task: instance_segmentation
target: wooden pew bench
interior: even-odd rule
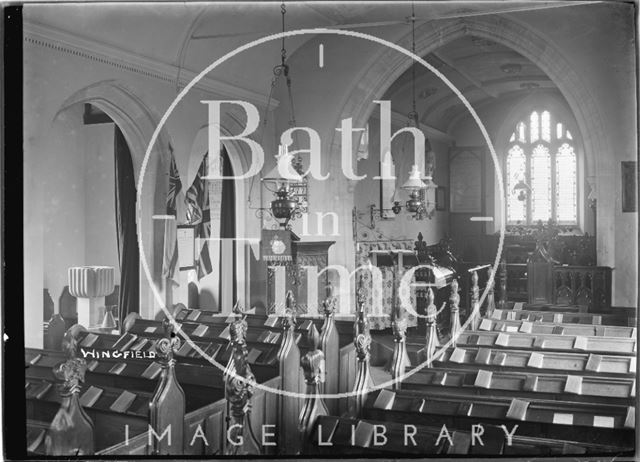
[[[362,412],[362,418],[408,423],[419,425],[440,425],[445,424],[451,429],[469,430],[471,425],[480,422],[484,425],[499,425],[506,424],[509,430],[518,424],[517,435],[550,438],[556,438],[624,447],[632,447],[635,439],[635,407],[627,406],[496,397],[484,396],[463,397],[454,395],[427,396],[423,393],[414,391],[401,391],[377,390],[369,396]],[[384,398],[378,399],[382,393]]]
[[[27,455],[36,458],[40,458],[45,455],[45,439],[49,427],[49,423],[35,420],[27,420],[26,425]]]
[[[233,321],[235,317],[234,313],[227,315],[222,315],[202,310],[188,309],[184,309],[176,314],[176,320],[184,324],[189,323],[194,323],[198,324],[224,326]],[[251,313],[243,313],[242,315],[248,325],[250,333],[255,327],[258,331],[263,330],[268,330],[276,332],[281,332],[283,328],[283,316],[253,314]],[[353,341],[353,319],[347,320],[335,320],[335,325],[340,337],[340,348]],[[310,322],[314,324],[319,332],[321,331],[324,321],[322,317],[299,316],[297,319],[298,323],[296,330],[304,338],[310,326]]]
[[[575,373],[586,376],[590,375],[599,376],[635,377],[636,367],[636,360],[634,356],[590,354],[586,353],[575,353],[548,351],[537,351],[495,348],[474,346],[455,347],[448,348],[441,357],[432,362],[434,366],[452,369],[464,369],[471,365],[492,371],[507,370],[513,370],[532,371],[550,373],[566,372]],[[415,350],[409,356],[412,364],[419,364]]]
[[[338,347],[331,347],[332,352],[325,352],[327,364],[337,364],[336,373],[326,377],[323,393],[339,393],[350,391],[354,385],[356,373],[355,366],[355,349],[353,343],[353,319],[334,320],[335,330],[337,334],[330,342],[338,342]],[[218,326],[210,331],[217,332],[235,319],[235,314],[224,316],[202,310],[184,309],[175,315],[187,333],[187,323],[197,323],[204,326]],[[242,315],[249,327],[249,332],[261,332],[256,336],[263,336],[267,332],[278,333],[283,331],[283,316],[272,316],[242,313]],[[302,357],[308,350],[307,339],[307,333],[311,325],[315,326],[319,333],[323,330],[325,319],[318,317],[297,317],[296,341]],[[332,413],[346,412],[347,399],[327,399],[326,403]],[[134,324],[144,325],[150,321],[137,320]]]
[[[623,315],[604,313],[600,314],[590,313],[576,313],[528,310],[505,310],[495,309],[490,317],[495,320],[520,320],[550,323],[564,323],[594,325],[620,326],[635,327],[636,323],[635,317],[630,317]]]
[[[471,447],[468,432],[456,431],[450,432],[454,445],[449,444],[449,440],[443,438],[436,444],[440,432],[440,428],[425,426],[416,426],[415,445],[410,442],[405,447],[404,424],[394,422],[353,419],[347,417],[321,416],[318,420],[315,430],[311,438],[314,450],[319,455],[335,455],[337,450],[341,454],[365,456],[387,455],[391,453],[400,454],[430,455],[443,454],[468,454]],[[386,444],[375,446],[373,437],[374,425],[378,425],[387,440]],[[321,446],[319,442],[326,444],[331,441],[331,446]]]
[[[152,393],[155,389],[161,371],[160,364],[152,359],[129,359],[125,360],[109,358],[91,360],[87,358],[87,371],[85,377],[85,385],[99,387],[108,386],[125,389],[134,389]],[[209,364],[198,365],[178,362],[175,367],[176,378],[183,388],[187,402],[187,406],[195,409],[207,405],[224,397],[224,385],[223,374],[221,370]],[[58,351],[27,349],[25,353],[25,364],[27,377],[35,379],[53,380],[52,367],[66,359],[64,353]],[[255,365],[252,369],[258,383],[263,383],[277,376],[278,370],[274,367]]]
[[[416,425],[405,429],[405,425],[412,425],[402,423],[367,419],[363,420],[331,416],[321,416],[318,421],[312,440],[317,454],[327,456],[335,456],[337,450],[340,454],[357,455],[388,456],[405,454],[436,455],[459,455],[550,456],[617,453],[622,452],[619,447],[566,440],[523,436],[516,434],[512,437],[510,446],[504,431],[499,426],[483,425],[482,445],[476,440],[471,444],[472,437],[470,431],[447,429],[450,439],[443,437],[437,442],[443,427]],[[372,434],[374,425],[378,425],[385,429],[386,444],[374,447]],[[319,446],[318,441],[331,442],[333,446]],[[319,440],[319,429],[322,429],[322,440]],[[415,436],[413,440],[406,435],[413,435],[415,427]],[[352,445],[352,430],[355,437]],[[631,447],[622,450],[632,451]]]
[[[100,351],[111,350],[117,350],[122,352],[130,350],[134,351],[147,352],[153,351],[155,343],[163,336],[160,332],[155,331],[141,334],[126,333],[121,335],[91,332],[83,332],[78,335],[80,348],[87,350],[95,349]],[[227,340],[219,338],[202,338],[193,336],[192,340],[199,348],[224,366],[228,361],[231,355],[231,350]],[[249,359],[251,364],[275,365],[277,361],[278,344],[255,342],[247,342],[247,346],[250,352]],[[197,364],[210,364],[208,360],[202,357],[198,351],[192,348],[188,342],[182,341],[182,347],[176,352],[176,356],[182,361]]]
[[[148,430],[148,414],[149,402],[152,397],[152,393],[136,390],[102,386],[102,392],[96,402],[89,406],[83,406],[97,430],[94,433],[96,450],[104,449],[125,439],[125,428],[127,428],[131,437],[138,435]],[[45,422],[51,422],[60,407],[61,399],[57,392],[54,380],[27,378],[25,385],[27,408],[27,419]],[[82,392],[86,392],[85,387]]]
[[[475,331],[463,331],[457,339],[457,345],[462,347],[471,346],[479,346],[508,349],[525,349],[547,351],[583,351],[587,353],[592,353],[616,355],[636,355],[636,339],[626,338],[543,334],[535,334]],[[413,352],[424,347],[424,339],[413,336],[407,339],[407,349]]]
[[[181,454],[206,456],[221,455],[226,444],[226,428],[227,402],[225,398],[187,413],[184,418],[184,439]],[[256,388],[252,398],[252,411],[251,426],[255,435],[261,434],[263,424],[277,426],[277,418],[279,407],[276,394]],[[123,438],[117,443],[100,451],[97,455],[108,456],[144,455],[148,454],[148,434],[145,427],[145,431],[135,437],[131,437],[127,445]],[[275,377],[262,384],[271,388],[278,388],[282,385],[280,377]],[[272,447],[264,447],[266,454],[274,454],[276,450]],[[248,441],[249,437],[245,432],[244,438]],[[203,434],[205,438],[198,436]]]
[[[537,334],[550,334],[563,335],[586,336],[611,337],[630,338],[637,339],[636,327],[611,326],[562,323],[540,323],[535,321],[521,320],[497,320],[482,318],[477,329],[483,331],[508,332],[517,332]]]
[[[539,373],[538,371],[522,372],[488,370],[481,366],[467,366],[466,369],[449,370],[441,367],[424,368],[405,379],[402,383],[402,389],[421,391],[426,395],[443,394],[466,396],[482,395],[537,399],[628,405],[633,405],[635,401],[635,378],[620,378],[551,374]]]

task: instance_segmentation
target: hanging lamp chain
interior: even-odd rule
[[[416,97],[415,84],[416,78],[415,61],[412,64],[412,110],[409,115],[409,119],[414,123],[416,128],[419,128],[418,119],[418,115],[416,107]],[[412,32],[412,52],[415,56],[416,47],[415,42],[415,22],[416,18],[415,13],[415,6],[413,1],[412,4],[412,12],[411,16]]]
[[[287,54],[285,46],[285,36],[283,35],[282,37],[281,58],[281,62],[283,67],[285,67],[286,55]],[[282,32],[284,35],[285,31],[285,23],[286,7],[284,1],[281,5],[281,12],[282,28]]]

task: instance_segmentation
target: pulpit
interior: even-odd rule
[[[264,311],[269,314],[283,312],[285,305],[285,299],[288,291],[292,292],[296,301],[297,313],[319,316],[319,308],[325,296],[325,287],[329,281],[327,271],[318,277],[319,273],[328,266],[328,250],[336,241],[301,241],[299,237],[290,230],[279,230],[263,230],[261,241],[261,253],[260,258],[256,263],[257,271],[253,274],[266,275],[266,279],[261,280],[258,286],[252,285],[261,295],[266,293],[266,305],[261,307],[259,303],[251,303],[260,311]]]

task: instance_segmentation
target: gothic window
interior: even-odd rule
[[[506,168],[507,224],[533,225],[541,220],[545,222],[552,218],[559,224],[577,224],[577,158],[572,137],[565,124],[558,120],[547,110],[533,112],[524,120],[517,123],[510,137],[507,149]]]

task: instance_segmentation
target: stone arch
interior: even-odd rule
[[[531,60],[545,72],[555,83],[569,104],[582,135],[585,148],[587,169],[591,176],[595,170],[595,153],[604,151],[607,144],[607,137],[598,108],[591,93],[577,73],[573,70],[565,57],[549,42],[538,35],[529,28],[511,19],[495,16],[441,21],[438,26],[428,23],[417,28],[416,55],[423,56],[458,38],[469,35],[489,39],[509,47]],[[371,59],[366,71],[355,82],[336,122],[348,117],[353,117],[355,126],[364,126],[374,108],[372,101],[383,96],[385,92],[411,65],[413,61],[394,50],[385,47]],[[397,42],[401,45],[410,47],[411,34],[409,32]]]
[[[156,284],[162,287],[161,275],[164,233],[164,225],[161,221],[152,219],[153,215],[166,213],[166,196],[168,187],[171,141],[164,126],[152,148],[145,171],[141,173],[141,168],[150,139],[158,124],[160,117],[151,111],[145,103],[129,88],[116,80],[106,80],[95,83],[75,92],[65,100],[54,117],[53,122],[64,112],[75,105],[89,103],[96,106],[110,116],[121,130],[130,148],[136,179],[136,188],[143,173],[143,189],[141,193],[140,218],[137,229],[141,233],[146,258]],[[144,317],[152,317],[157,302],[154,298],[143,270],[140,270],[140,314]]]
[[[249,186],[245,179],[234,179],[236,237],[241,239],[236,241],[235,251],[236,269],[235,273],[237,294],[238,299],[242,304],[249,301],[249,283],[246,279],[249,269],[247,263],[247,256],[248,250],[245,239],[254,237],[251,233],[255,226],[249,213],[245,200],[248,194]],[[249,169],[251,162],[251,152],[245,143],[241,143],[236,140],[226,140],[221,144],[224,144],[235,176],[240,176]],[[199,166],[208,147],[208,125],[203,125],[197,132],[191,149],[189,162],[190,170],[194,166]],[[233,133],[240,133],[245,128],[240,118],[241,114],[235,112],[235,107],[221,114],[221,122],[220,131],[223,136],[231,137]],[[213,285],[205,286],[199,285],[200,290],[204,289],[211,294],[215,294],[219,297],[217,290],[220,275],[216,274],[213,279]],[[219,305],[223,311],[230,311],[231,306],[225,306]],[[216,303],[220,304],[220,298],[215,298]],[[189,174],[187,181],[192,181]],[[218,273],[215,267],[213,273]]]
[[[572,68],[567,60],[557,48],[525,25],[508,18],[497,16],[482,17],[445,20],[436,24],[426,23],[418,27],[416,33],[416,55],[423,56],[458,38],[471,35],[491,40],[509,47],[526,57],[540,67],[555,83],[567,101],[574,115],[581,134],[584,148],[586,169],[588,175],[586,179],[590,184],[594,184],[597,158],[596,153],[605,152],[609,137],[604,129],[601,115],[593,97],[581,78]],[[337,115],[334,126],[338,126],[340,121],[349,117],[353,118],[353,126],[362,128],[375,108],[373,101],[381,98],[389,87],[414,63],[404,55],[390,48],[382,47],[380,52],[371,57],[364,71],[356,78],[340,111]],[[353,241],[346,238],[341,244],[348,261],[354,261]],[[338,135],[334,135],[331,145],[332,158],[339,158],[340,145]],[[409,49],[411,45],[411,33],[407,33],[396,42]],[[352,185],[348,185],[345,193],[353,190]]]

